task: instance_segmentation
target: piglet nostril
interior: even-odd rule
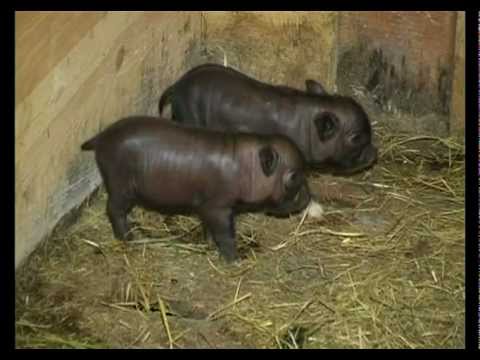
[[[295,196],[293,200],[295,202],[297,202],[299,199],[300,195],[300,191],[298,191]]]

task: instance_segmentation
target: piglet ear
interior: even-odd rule
[[[264,173],[267,177],[271,176],[275,171],[278,165],[279,156],[277,152],[271,147],[270,146],[266,146],[259,150],[259,153],[260,163]]]
[[[307,92],[312,94],[321,95],[325,95],[328,93],[327,92],[322,85],[314,80],[309,79],[305,81],[306,89]]]

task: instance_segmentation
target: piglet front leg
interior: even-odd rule
[[[232,209],[227,208],[225,209],[203,209],[199,214],[201,219],[211,234],[213,239],[219,250],[220,254],[225,260],[226,262],[230,263],[234,261],[238,258],[235,239],[235,232],[234,215]]]

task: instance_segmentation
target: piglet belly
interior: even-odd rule
[[[171,207],[193,208],[199,206],[203,199],[206,191],[205,186],[198,179],[190,174],[180,173],[175,173],[167,171],[155,171],[142,179],[138,184],[137,194],[141,202],[150,207],[158,208]]]

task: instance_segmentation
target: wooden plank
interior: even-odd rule
[[[340,91],[346,95],[358,96],[359,100],[367,99],[374,100],[377,110],[390,114],[403,114],[400,121],[391,123],[400,130],[418,133],[426,133],[444,136],[448,134],[448,123],[453,63],[455,24],[455,11],[367,11],[363,12],[349,11],[341,13],[339,25],[338,44],[338,71],[337,81]]]
[[[450,131],[452,135],[464,137],[465,123],[465,11],[458,11],[457,14],[456,35],[455,44],[454,69],[452,89],[452,98],[450,120]]]
[[[50,14],[49,12],[35,11],[16,11],[15,14],[15,37],[21,41],[23,40],[25,36],[37,26],[40,21],[41,21]]]
[[[15,105],[21,102],[38,84],[66,55],[106,14],[106,12],[17,12],[15,18],[15,75],[18,80],[15,92]]]
[[[114,12],[108,14],[82,39],[70,51],[16,108],[16,121],[21,125],[16,131],[16,213],[16,266],[29,254],[41,238],[48,234],[62,216],[81,203],[98,184],[100,180],[91,153],[80,152],[80,144],[99,130],[119,117],[135,113],[147,113],[154,110],[161,90],[170,84],[185,69],[184,54],[199,33],[200,13],[157,12],[147,13],[138,12],[131,14]],[[25,111],[28,106],[36,111]]]
[[[106,51],[120,34],[139,17],[141,13],[111,13],[101,21],[90,31],[89,36],[83,38],[55,67],[35,88],[24,100],[16,106],[16,114],[15,135],[17,143],[16,156],[22,157],[22,153],[32,146],[44,135],[38,131],[37,124],[42,128],[48,128],[48,124],[65,105],[77,91],[77,86],[85,80],[104,58]],[[22,78],[16,78],[16,84],[21,85]],[[30,64],[33,71],[34,66]]]
[[[203,12],[205,23],[204,29],[207,49],[203,52],[205,56],[198,55],[192,59],[192,66],[208,61],[212,62],[221,63],[226,59],[228,65],[266,82],[288,85],[304,89],[306,78],[316,79],[321,82],[329,89],[333,90],[336,79],[336,44],[335,46],[338,16],[337,12],[304,12],[248,11],[236,12]]]

